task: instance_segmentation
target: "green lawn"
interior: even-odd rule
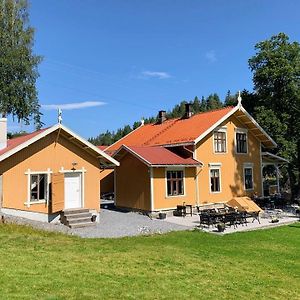
[[[300,223],[273,229],[219,236],[198,232],[176,232],[164,235],[115,239],[85,239],[34,230],[28,227],[12,225],[0,225],[0,253],[1,257],[0,270],[0,299],[171,299],[300,299]]]

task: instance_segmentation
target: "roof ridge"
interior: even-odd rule
[[[205,114],[214,112],[226,109],[232,109],[236,106],[227,106],[225,107],[217,108],[207,111],[203,111],[195,113],[189,118],[191,118],[195,116]],[[163,122],[165,123],[166,122],[178,120],[185,120],[185,118],[181,117],[173,117],[175,118],[165,119],[167,120]],[[157,121],[154,121],[156,122],[146,124],[143,126],[148,126],[157,124]]]
[[[174,126],[175,122],[176,124],[176,118],[174,121],[162,130],[160,131],[145,142],[141,145],[146,145],[146,147],[148,143],[152,141],[165,132],[173,126]]]

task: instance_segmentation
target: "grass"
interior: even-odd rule
[[[115,239],[85,239],[53,233],[38,231],[29,227],[5,224],[0,226],[0,283],[1,299],[184,299],[299,299],[300,289],[300,223],[292,225],[263,230],[220,236],[199,232],[177,232],[161,235]]]

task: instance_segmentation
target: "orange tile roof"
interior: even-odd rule
[[[212,111],[196,114],[187,119],[177,118],[168,120],[160,124],[147,124],[140,127],[130,133],[126,136],[107,148],[106,150],[112,151],[120,148],[123,144],[129,146],[144,146],[167,145],[173,144],[188,143],[192,142],[233,109],[233,106]]]
[[[29,140],[35,136],[48,129],[49,128],[43,128],[45,129],[38,130],[34,132],[24,135],[7,140],[7,147],[1,150],[0,151],[0,155],[2,155],[20,145],[24,143]]]
[[[158,165],[176,165],[195,166],[200,165],[202,164],[198,161],[192,158],[184,158],[165,148],[160,146],[144,147],[135,147],[133,146],[129,147],[123,146],[125,147],[121,149],[124,149],[132,153],[137,156],[138,156],[148,164],[153,166]]]

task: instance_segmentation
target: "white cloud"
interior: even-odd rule
[[[205,57],[209,62],[213,63],[217,61],[217,58],[215,50],[211,50],[207,52],[206,51]]]
[[[56,110],[59,108],[63,110],[71,110],[87,108],[92,107],[101,106],[106,104],[105,102],[97,101],[86,101],[84,102],[71,103],[59,104],[46,104],[42,105],[42,108],[46,110]]]
[[[143,71],[142,74],[143,77],[146,78],[150,78],[167,79],[171,77],[171,75],[170,74],[166,72],[150,71]]]

